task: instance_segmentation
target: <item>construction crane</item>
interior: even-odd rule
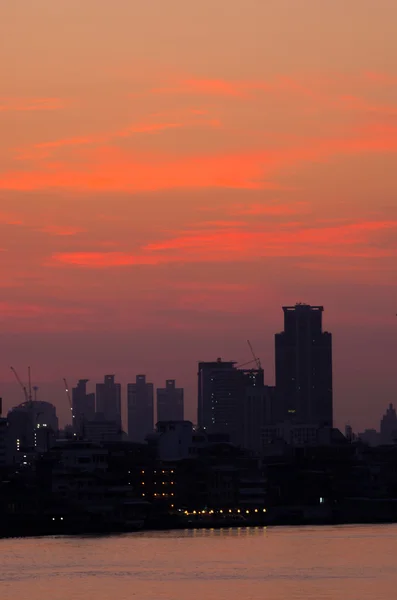
[[[248,345],[250,349],[251,353],[253,357],[253,362],[255,362],[258,370],[262,370],[262,368],[260,360],[256,355],[251,344],[249,340],[247,340]]]
[[[28,370],[28,396],[29,402],[32,402],[32,391],[31,374],[31,369],[29,365]]]
[[[249,340],[247,340],[247,342],[253,357],[253,359],[245,363],[241,364],[238,365],[238,369],[252,364],[254,362],[258,370],[262,370],[262,368],[260,360],[255,354],[252,346]]]
[[[65,392],[68,400],[72,418],[72,420],[73,434],[76,435],[75,426],[75,416],[73,410],[73,406],[69,388],[66,378],[63,378],[63,380],[65,388]]]
[[[24,394],[25,400],[27,403],[29,400],[29,395],[25,385],[24,385],[14,367],[11,366],[10,368],[14,375],[18,383],[22,389]]]

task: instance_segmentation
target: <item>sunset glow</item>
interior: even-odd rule
[[[281,305],[301,301],[325,306],[325,326],[334,333],[335,413],[338,426],[350,417],[359,428],[379,418],[386,404],[397,396],[397,44],[395,34],[397,4],[383,0],[295,0],[203,0],[195,6],[181,0],[155,2],[88,0],[7,2],[0,8],[0,268],[2,345],[0,371],[6,407],[19,398],[8,366],[16,362],[22,372],[30,364],[43,393],[66,415],[61,378],[98,380],[113,371],[122,384],[142,371],[157,385],[172,377],[186,387],[187,416],[194,419],[196,362],[202,359],[249,360],[248,337],[262,361],[268,383],[273,381],[273,334],[282,328]]]

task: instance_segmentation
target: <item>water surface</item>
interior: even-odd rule
[[[0,540],[0,600],[263,600],[394,600],[397,596],[397,526],[340,526],[336,527],[266,528],[148,533],[103,537],[61,537]]]

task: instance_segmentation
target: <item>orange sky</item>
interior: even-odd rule
[[[139,0],[37,0],[28,3],[15,0],[0,5],[0,316],[2,331],[0,374],[6,407],[19,399],[19,390],[10,378],[10,363],[24,373],[29,363],[42,388],[42,399],[54,401],[66,415],[61,381],[86,376],[96,380],[105,372],[115,372],[123,383],[144,371],[157,385],[174,376],[187,388],[187,416],[194,419],[196,362],[218,356],[243,362],[250,359],[246,339],[250,338],[266,369],[269,384],[273,379],[273,334],[282,328],[281,304],[299,301],[325,305],[325,325],[334,334],[335,404],[338,425],[349,419],[357,429],[376,422],[386,404],[397,397],[397,159],[397,4],[392,0],[202,0],[196,6],[181,0],[146,2]]]

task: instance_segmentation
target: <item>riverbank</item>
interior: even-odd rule
[[[249,516],[225,515],[221,517],[208,514],[167,514],[149,518],[124,521],[110,521],[99,517],[84,520],[66,516],[49,517],[15,516],[0,523],[0,538],[30,537],[104,535],[131,533],[141,531],[165,531],[195,529],[210,529],[260,527],[304,526],[322,526],[364,524],[392,524],[397,522],[396,501],[377,503],[375,512],[373,503],[357,499],[355,503],[336,508],[326,507],[279,507],[270,509],[265,513]]]

